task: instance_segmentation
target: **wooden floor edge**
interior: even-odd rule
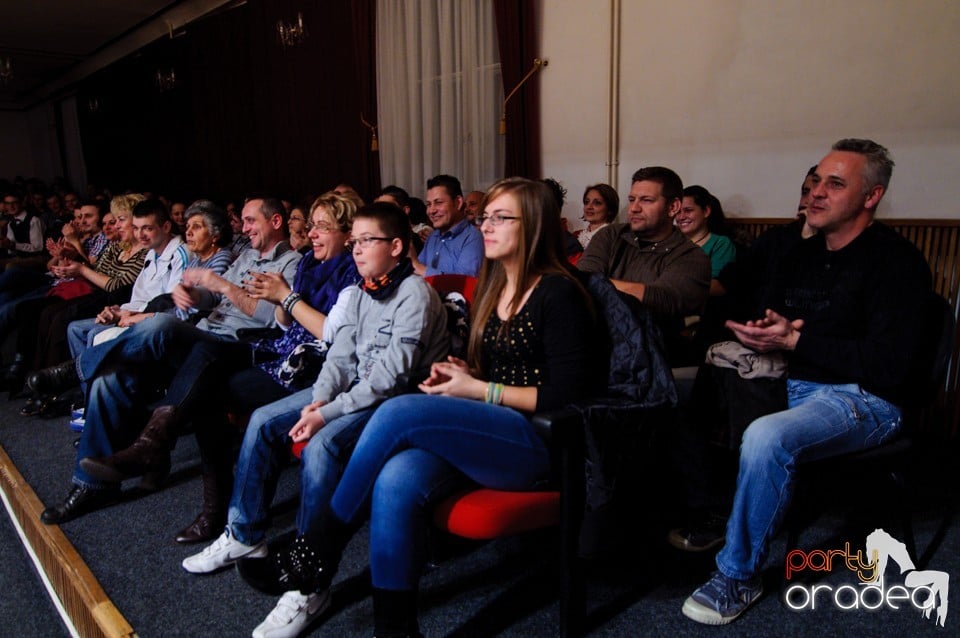
[[[46,526],[38,519],[44,507],[31,487],[24,479],[1,445],[0,447],[0,487],[10,505],[11,512],[52,588],[79,635],[85,637],[102,636],[106,638],[135,637],[134,630],[108,597],[82,558],[58,526]]]

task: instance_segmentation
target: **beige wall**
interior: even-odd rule
[[[700,183],[716,193],[730,214],[745,216],[785,216],[794,210],[804,172],[840,137],[871,137],[889,147],[898,166],[879,215],[891,217],[957,217],[960,212],[957,172],[960,160],[960,2],[949,0],[779,0],[622,0],[620,112],[618,190],[625,199],[631,173],[642,165],[661,164],[675,168],[686,184]],[[542,0],[542,52],[551,62],[542,75],[544,173],[560,180],[570,190],[564,214],[579,226],[579,197],[588,182],[606,180],[606,143],[611,25],[609,0]]]

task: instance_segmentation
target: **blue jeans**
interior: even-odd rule
[[[174,369],[181,365],[195,344],[200,341],[231,341],[199,329],[192,325],[167,314],[160,313],[152,317],[141,321],[122,334],[118,338],[84,350],[76,360],[78,374],[81,380],[88,382],[95,377],[103,367],[111,363],[134,364],[162,364],[169,368]]]
[[[72,321],[68,326],[67,333],[67,339],[72,358],[77,359],[83,351],[90,347],[93,347],[93,340],[96,335],[105,330],[115,326],[104,324],[97,324],[95,318],[90,318]]]
[[[312,389],[308,388],[260,408],[252,414],[245,434],[236,468],[234,488],[229,508],[227,525],[234,537],[249,546],[263,540],[269,524],[268,510],[276,490],[277,479],[289,455],[290,438],[286,435],[300,417],[300,410],[312,401]],[[317,518],[327,510],[334,489],[360,433],[373,412],[372,408],[341,416],[328,423],[311,438],[301,455],[301,497],[297,520],[298,531],[303,534]]]
[[[789,409],[762,417],[752,422],[745,432],[741,446],[739,472],[732,510],[726,529],[726,544],[716,558],[717,567],[726,576],[741,580],[753,578],[761,569],[771,540],[776,534],[791,502],[797,464],[838,455],[879,445],[896,433],[900,425],[900,408],[865,391],[858,384],[828,385],[796,380],[787,380]]]
[[[84,426],[77,449],[77,461],[72,479],[75,484],[95,489],[104,489],[115,486],[85,474],[79,465],[79,460],[88,457],[104,457],[129,446],[140,432],[140,427],[131,427],[132,423],[143,425],[146,415],[144,391],[149,389],[142,384],[139,376],[123,370],[117,369],[106,371],[91,382],[87,403]]]
[[[388,400],[376,411],[364,430],[331,501],[331,510],[336,517],[348,525],[355,525],[371,512],[371,572],[375,586],[388,589],[413,589],[416,585],[423,562],[423,534],[429,505],[467,481],[500,490],[531,490],[545,484],[550,474],[549,452],[526,416],[516,410],[467,399],[420,395],[405,395]]]

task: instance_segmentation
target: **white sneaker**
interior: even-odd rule
[[[276,606],[266,618],[253,632],[253,638],[296,638],[318,617],[329,607],[330,601],[329,589],[319,593],[303,594],[298,591],[289,591],[283,594]]]
[[[233,564],[240,559],[246,557],[261,558],[267,556],[268,552],[267,544],[263,541],[253,546],[246,545],[231,537],[229,530],[227,530],[210,545],[203,549],[200,553],[189,556],[182,561],[183,568],[190,573],[203,574],[210,573],[229,566]]]

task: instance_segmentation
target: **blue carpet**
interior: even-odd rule
[[[780,538],[771,549],[766,571],[767,595],[735,624],[718,628],[704,627],[687,620],[679,611],[685,597],[710,574],[711,557],[684,555],[659,542],[663,530],[655,524],[629,532],[634,546],[615,561],[592,566],[589,586],[590,636],[825,636],[960,636],[960,526],[952,521],[940,538],[947,492],[934,484],[916,521],[917,538],[921,551],[936,540],[936,550],[925,567],[951,575],[950,610],[943,630],[914,610],[841,611],[825,600],[814,610],[792,611],[782,602],[784,541]],[[176,448],[171,482],[157,494],[141,495],[131,485],[123,502],[62,526],[118,608],[141,636],[247,636],[271,609],[277,600],[250,590],[232,570],[204,577],[187,574],[178,563],[197,549],[175,545],[171,536],[194,517],[200,502],[199,459],[192,437],[183,437]],[[557,634],[556,578],[551,568],[550,536],[493,543],[432,568],[422,579],[420,624],[426,636],[552,636]],[[74,461],[73,437],[62,420],[25,419],[16,414],[17,403],[0,404],[0,443],[45,504],[57,503],[66,494]],[[0,636],[57,636],[65,632],[6,520],[0,527],[3,556],[0,584],[10,594],[0,597]],[[373,636],[373,622],[365,572],[367,537],[365,528],[349,546],[335,585],[334,607],[310,635]],[[845,540],[862,547],[863,534],[846,529],[842,510],[817,522],[801,539],[804,547],[841,548]],[[295,466],[282,475],[272,536],[292,528],[298,480]],[[836,587],[857,582],[846,570],[837,569],[815,582]],[[891,583],[900,579],[891,566],[887,573]],[[868,515],[865,525],[878,526]]]

